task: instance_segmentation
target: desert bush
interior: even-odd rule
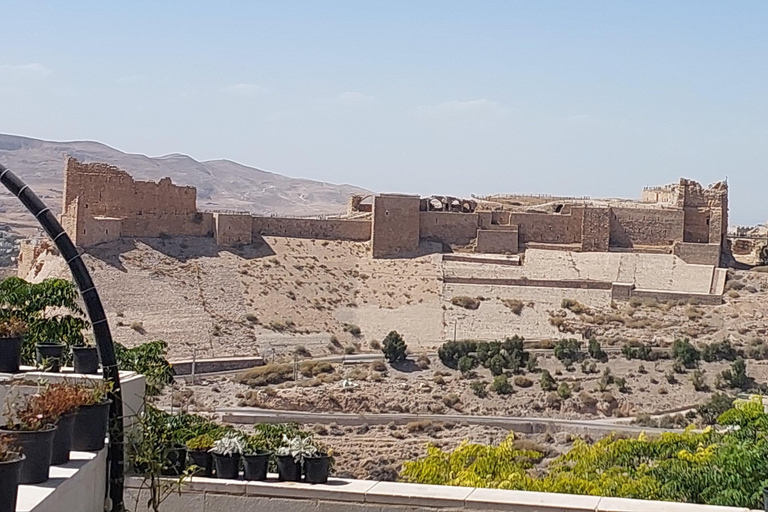
[[[530,355],[527,362],[526,363],[526,370],[529,372],[533,373],[538,371],[539,370],[538,365],[538,359],[536,355]]]
[[[725,383],[727,383],[729,387],[746,391],[750,389],[754,386],[754,379],[748,376],[745,362],[743,358],[739,358],[732,363],[730,367],[722,372],[721,376]]]
[[[557,387],[557,383],[548,370],[543,370],[541,376],[540,381],[540,388],[544,391],[554,391]]]
[[[362,332],[359,326],[353,324],[349,324],[345,323],[342,327],[343,331],[348,333],[355,337],[357,337],[361,336]]]
[[[581,361],[582,355],[580,351],[580,342],[577,340],[572,338],[570,339],[562,339],[557,342],[554,349],[554,354],[556,358],[562,362],[565,366],[569,366],[575,362]]]
[[[626,379],[623,377],[616,377],[614,380],[615,383],[619,392],[623,393],[627,393],[630,391],[629,390],[626,384]]]
[[[514,379],[514,384],[519,387],[524,388],[528,388],[532,386],[534,382],[530,379],[526,377],[522,376],[516,376]]]
[[[655,361],[664,358],[665,354],[658,351],[653,350],[651,346],[643,343],[627,343],[622,348],[622,353],[626,359],[630,360],[635,359],[647,361]]]
[[[349,344],[344,347],[344,353],[348,355],[355,354],[357,350],[357,349],[353,344]]]
[[[557,395],[563,400],[570,398],[571,394],[571,390],[567,383],[563,382],[558,386],[557,391]]]
[[[577,315],[584,314],[590,314],[590,309],[584,305],[577,301],[573,299],[566,299],[568,298],[562,300],[561,305],[561,309],[566,309]]]
[[[311,357],[311,353],[304,345],[300,345],[295,348],[294,353],[299,356],[304,357]]]
[[[701,392],[705,392],[709,391],[709,387],[706,383],[703,372],[697,369],[692,374],[690,379],[693,386],[696,391]]]
[[[692,321],[697,321],[704,317],[704,311],[697,307],[692,305],[690,305],[685,308],[685,314],[688,319]]]
[[[743,357],[743,352],[734,348],[731,344],[730,340],[726,339],[721,342],[714,342],[710,344],[703,344],[701,352],[701,357],[705,362],[730,361],[734,361],[739,357]]]
[[[245,319],[249,322],[254,323],[258,323],[258,317],[253,313],[248,313],[245,315]]]
[[[733,407],[734,399],[735,398],[723,393],[716,393],[711,396],[709,400],[697,406],[696,411],[701,418],[703,423],[707,425],[711,425],[715,424],[720,416],[725,412]]]
[[[451,299],[451,303],[456,306],[464,308],[470,310],[476,310],[480,307],[481,301],[477,298],[470,297],[466,296],[456,296]]]
[[[383,341],[383,346],[382,350],[386,360],[392,364],[406,360],[407,350],[407,346],[402,336],[395,331],[391,331],[385,338]]]
[[[524,307],[524,303],[520,300],[516,299],[503,299],[500,301],[516,315],[521,315]]]
[[[422,432],[433,433],[443,430],[443,426],[430,420],[416,420],[418,421],[409,422],[405,427],[408,432],[413,433],[418,433]]]
[[[477,397],[482,398],[487,397],[487,382],[480,380],[475,380],[470,384],[470,388]]]
[[[494,377],[490,390],[500,395],[507,395],[513,393],[514,391],[512,387],[509,383],[506,375],[498,375]]]
[[[444,385],[446,381],[445,380],[441,375],[434,375],[432,379],[433,382],[439,385]]]
[[[369,347],[373,350],[381,350],[381,345],[379,341],[377,340],[370,340],[369,343]]]
[[[384,362],[380,361],[375,361],[370,364],[370,368],[372,371],[383,372],[387,370],[387,368]]]
[[[279,384],[293,379],[293,364],[267,364],[262,366],[253,368],[239,374],[235,379],[239,382],[254,387]]]
[[[670,370],[671,371],[669,371],[665,373],[665,377],[668,383],[670,384],[674,384],[678,383],[677,379],[674,372]]]

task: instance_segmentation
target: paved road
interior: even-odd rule
[[[216,412],[222,415],[223,422],[236,424],[273,423],[336,423],[342,425],[376,425],[393,423],[398,424],[406,424],[414,421],[425,420],[437,422],[451,422],[500,427],[523,433],[537,433],[566,429],[570,432],[583,431],[604,434],[615,432],[638,434],[644,431],[650,433],[659,433],[680,430],[647,428],[631,425],[610,423],[606,420],[572,420],[532,417],[490,416],[452,414],[411,414],[407,413],[383,414],[323,413],[259,409],[242,407],[217,409]]]

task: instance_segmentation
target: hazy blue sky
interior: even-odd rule
[[[198,159],[226,158],[283,174],[354,184],[378,191],[454,194],[516,192],[638,197],[641,186],[675,181],[682,175],[707,183],[728,177],[731,185],[732,222],[763,223],[768,217],[768,3],[764,1],[604,1],[499,1],[314,2],[140,1],[51,2],[0,0],[0,131],[53,140],[97,140],[129,152],[150,154],[186,153]]]

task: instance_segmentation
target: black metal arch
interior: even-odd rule
[[[112,336],[102,304],[92,279],[75,246],[56,218],[45,204],[23,181],[0,163],[0,181],[35,217],[41,226],[53,241],[68,265],[85,305],[85,309],[92,325],[95,341],[98,347],[102,363],[104,380],[112,383],[110,415],[110,441],[108,449],[108,457],[109,463],[107,471],[108,491],[111,503],[111,510],[116,512],[124,510],[123,495],[123,440],[122,401],[119,375]]]

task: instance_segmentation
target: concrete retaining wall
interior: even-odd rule
[[[386,512],[469,511],[504,510],[522,512],[714,512],[748,512],[746,508],[723,507],[605,497],[532,492],[511,490],[442,486],[359,480],[331,479],[328,484],[312,485],[294,482],[251,482],[199,478],[195,477],[186,484],[181,494],[172,493],[163,504],[163,512],[220,512],[229,510],[243,512]],[[128,507],[136,506],[136,512],[145,512],[146,494],[138,495],[141,479],[133,478],[127,481]]]

